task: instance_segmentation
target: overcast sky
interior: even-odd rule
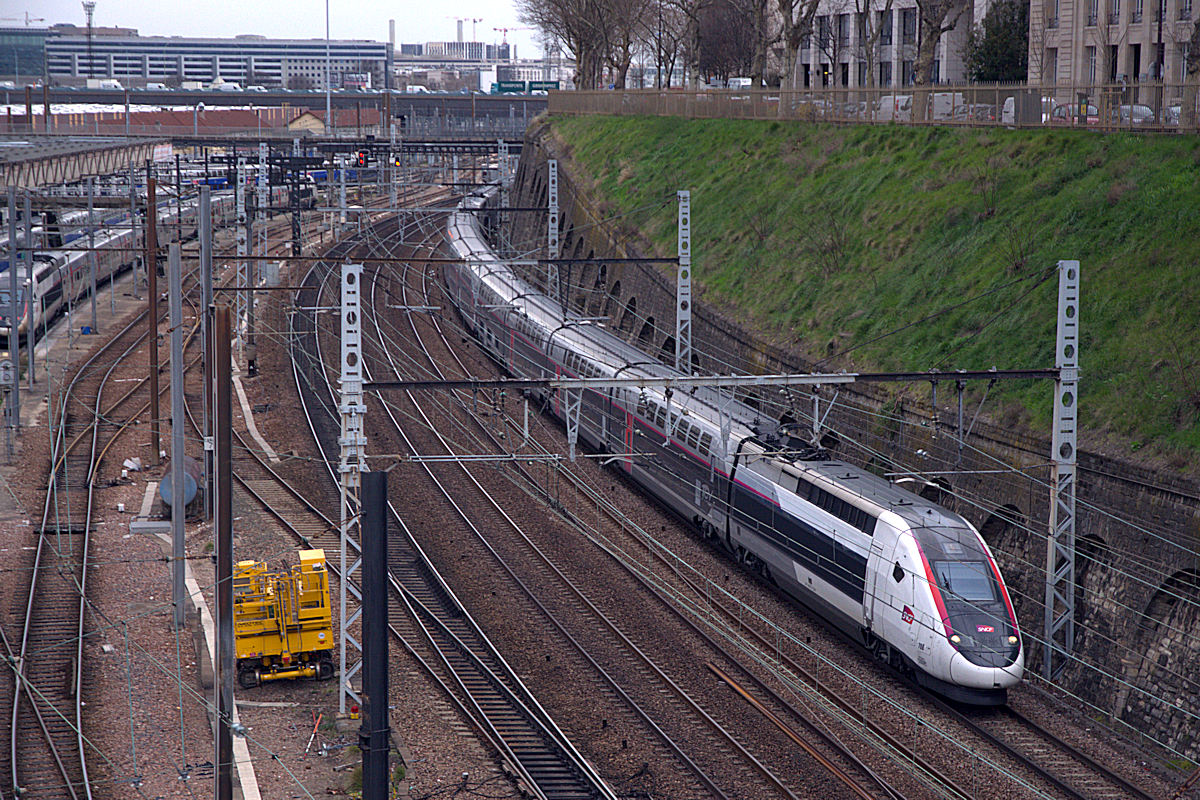
[[[325,0],[104,0],[97,0],[94,25],[136,28],[141,35],[167,35],[229,37],[239,34],[256,34],[280,38],[325,38]],[[455,0],[445,3],[414,0],[400,0],[390,3],[373,0],[329,0],[331,38],[365,39],[388,41],[388,19],[396,19],[396,42],[455,41],[457,33],[456,17],[479,18],[474,25],[476,41],[500,43],[503,34],[493,28],[520,27],[512,0]],[[23,18],[25,13],[46,19],[33,25],[51,25],[57,23],[86,24],[80,0],[0,0],[0,17]],[[523,58],[540,57],[541,48],[535,31],[511,31],[507,40],[518,44],[518,55]],[[464,22],[464,39],[472,40],[472,21]],[[21,25],[5,19],[0,25]]]

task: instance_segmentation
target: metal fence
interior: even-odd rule
[[[110,115],[102,121],[98,116],[87,118],[77,113],[78,119],[63,119],[64,115],[54,115],[48,127],[41,116],[35,115],[31,126],[24,115],[0,117],[0,134],[58,135],[71,136],[195,137],[260,138],[331,138],[361,139],[368,134],[387,140],[390,133],[376,124],[340,127],[329,133],[311,132],[305,129],[291,129],[284,125],[224,126],[204,124],[202,120],[176,125],[126,123],[119,115]],[[528,121],[524,116],[452,116],[409,117],[405,127],[397,130],[399,137],[409,139],[436,140],[522,138]]]
[[[697,118],[784,119],[841,122],[1027,127],[1076,127],[1108,130],[1180,131],[1184,98],[1196,103],[1196,87],[1175,83],[1146,82],[1129,84],[1075,86],[977,85],[889,88],[830,88],[797,90],[759,89],[709,90],[641,90],[550,92],[548,109],[550,113],[583,115],[590,114],[666,116]]]

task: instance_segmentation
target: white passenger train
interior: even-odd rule
[[[32,330],[35,340],[66,307],[86,296],[91,286],[91,255],[83,249],[89,245],[89,233],[93,233],[96,252],[96,283],[100,285],[131,265],[144,253],[144,225],[139,224],[136,237],[130,225],[128,211],[97,210],[95,232],[89,231],[87,211],[73,210],[58,217],[48,212],[40,224],[31,228],[34,251],[32,269],[21,266],[18,273],[19,336],[24,340]],[[180,238],[185,241],[197,237],[199,197],[191,197],[180,204],[169,198],[158,200],[159,242],[169,241],[176,222],[181,222]],[[0,233],[0,342],[6,341],[9,327],[10,289],[8,235],[6,226]],[[211,202],[214,229],[231,224],[236,214],[235,199],[231,191],[213,191]],[[288,203],[288,187],[276,186],[271,189],[271,205]],[[25,233],[23,223],[18,229],[17,247],[25,247]]]
[[[754,409],[703,387],[670,395],[659,389],[602,389],[582,392],[579,437],[592,447],[624,456],[616,462],[624,473],[751,568],[757,570],[868,647],[878,657],[913,675],[917,682],[954,700],[984,705],[1005,703],[1007,689],[1021,681],[1024,656],[1012,604],[991,552],[975,528],[961,516],[848,463],[833,460],[790,435],[795,428],[766,419]],[[445,267],[448,290],[463,320],[495,360],[512,375],[525,378],[570,377],[618,378],[674,376],[680,374],[636,349],[603,326],[579,318],[512,272],[494,255],[478,220],[484,197],[470,197],[449,218],[446,241],[450,254],[463,260]],[[565,398],[559,390],[543,396],[555,414],[562,418]]]

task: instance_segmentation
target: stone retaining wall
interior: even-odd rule
[[[1143,732],[1195,761],[1200,759],[1196,698],[1200,695],[1200,637],[1195,634],[1200,598],[1200,487],[1180,478],[1080,451],[1077,502],[1077,654],[1081,662],[1068,665],[1055,684],[1084,699],[1126,732]],[[912,488],[940,499],[975,523],[994,550],[1009,587],[1025,637],[1029,671],[1040,672],[1045,590],[1046,538],[1050,497],[1049,441],[980,420],[970,424],[985,387],[972,385],[964,416],[971,433],[959,446],[956,381],[950,376],[939,382],[935,417],[928,385],[902,393],[875,385],[822,392],[821,413],[835,400],[827,425],[866,447],[853,446],[831,434],[823,441],[842,457],[884,474],[898,462],[925,475]],[[659,265],[604,261],[561,267],[572,308],[588,316],[608,316],[610,326],[647,352],[674,363],[674,267]],[[623,258],[649,254],[636,231],[623,230],[584,195],[570,162],[543,123],[529,129],[511,200],[514,207],[546,206],[546,160],[557,157],[560,183],[560,239],[563,258]],[[697,370],[707,373],[737,371],[756,373],[809,371],[812,362],[799,345],[776,344],[711,306],[694,287],[693,346]],[[813,400],[807,393],[753,391],[740,396],[774,418],[808,419]],[[516,251],[545,253],[546,215],[514,212],[507,228]],[[544,274],[528,276],[544,286]]]

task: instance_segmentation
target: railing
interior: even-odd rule
[[[51,126],[47,129],[41,116],[35,115],[31,126],[23,115],[0,116],[0,134],[10,134],[158,137],[293,138],[329,138],[360,139],[366,135],[373,135],[383,140],[389,136],[389,131],[382,131],[378,125],[346,126],[327,133],[289,129],[285,126],[219,126],[199,124],[159,125],[125,124],[124,120],[107,115],[103,123],[97,119],[77,119],[86,116],[81,114],[70,115],[75,120],[52,115]],[[445,116],[408,118],[406,127],[397,131],[404,138],[438,139],[521,138],[527,125],[528,119],[524,115],[511,117],[469,117]]]
[[[1075,127],[1107,131],[1118,130],[1179,132],[1185,86],[1155,81],[1122,85],[1061,85],[1041,87],[1024,85],[977,85],[892,88],[830,88],[797,90],[757,89],[690,91],[686,90],[645,90],[550,92],[548,110],[552,114],[587,115],[592,114],[818,121],[840,123],[1031,127]],[[1087,96],[1087,114],[1077,115],[1080,94]]]
[[[1088,15],[1087,20],[1087,26],[1092,27],[1096,26],[1098,22],[1098,15],[1094,13]]]

